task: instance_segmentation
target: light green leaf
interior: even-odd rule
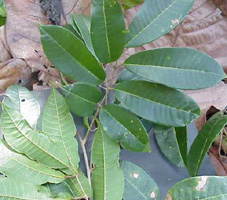
[[[121,55],[123,51],[124,45],[124,32],[125,26],[124,19],[120,4],[119,4],[118,0],[93,0],[91,10],[92,13],[91,18],[91,38],[94,50],[99,60],[103,63],[109,63],[117,60]]]
[[[164,155],[168,158],[168,160],[172,162],[173,164],[177,166],[182,167],[186,166],[187,154],[187,136],[186,127],[181,128],[175,128],[167,127],[156,125],[154,129],[155,137],[159,147]]]
[[[72,16],[74,21],[74,22],[79,30],[80,33],[83,39],[83,40],[87,47],[94,57],[96,57],[93,47],[91,39],[90,28],[91,24],[91,20],[90,17],[89,17],[85,15],[74,15]]]
[[[132,22],[129,27],[129,29],[126,35],[126,47],[130,47],[139,46],[150,42],[164,35],[177,26],[185,17],[191,8],[193,4],[194,0],[169,0],[165,1],[155,0],[146,0],[140,8]]]
[[[0,141],[0,172],[10,178],[12,178],[18,181],[21,181],[34,184],[41,185],[48,182],[53,183],[58,183],[62,182],[66,178],[64,174],[60,172],[44,166],[34,161],[30,160],[26,157],[17,153],[16,153],[11,150],[5,145],[3,141]]]
[[[122,168],[124,172],[125,182],[125,187],[123,199],[126,200],[160,200],[160,193],[157,185],[155,182],[144,170],[132,163],[127,161],[122,161],[121,164],[121,168]]]
[[[126,69],[150,81],[166,85],[170,87],[181,89],[196,89],[207,88],[213,86],[222,80],[226,76],[222,68],[214,59],[207,55],[203,53],[193,49],[185,48],[159,48],[161,49],[150,50],[141,52],[131,56],[125,62]]]
[[[73,119],[69,111],[69,109],[62,95],[60,95],[56,89],[52,88],[43,112],[42,121],[42,129],[58,146],[62,148],[63,151],[62,154],[68,161],[69,165],[67,166],[71,171],[71,175],[74,175],[78,173],[78,169],[77,171],[79,161],[80,161],[78,153],[78,145],[77,141],[74,137],[76,133],[76,127],[75,127]]]
[[[93,199],[94,200],[122,200],[123,196],[124,186],[124,176],[122,171],[119,166],[119,157],[120,149],[119,145],[115,141],[111,139],[104,133],[103,129],[99,123],[98,125],[98,129],[95,135],[92,148],[91,155],[91,160],[93,164],[94,168],[92,172]]]
[[[4,178],[0,178],[0,200],[53,200],[53,198],[51,198],[51,195],[47,188],[41,186],[37,186],[32,184],[29,184],[18,182],[12,179]]]
[[[133,80],[131,81],[127,81],[117,84],[114,89],[114,93],[116,98],[121,102],[130,110],[139,116],[155,123],[167,126],[175,127],[184,126],[192,121],[199,116],[200,112],[199,108],[196,102],[182,92],[165,86],[154,83],[143,81],[137,81]]]
[[[190,149],[188,156],[187,166],[189,174],[192,176],[196,176],[202,162],[212,143],[227,123],[227,116],[225,113],[224,115],[222,111],[217,113],[208,120],[199,133],[195,139]]]
[[[6,91],[4,95],[4,100],[3,102],[6,106],[14,109],[21,113],[21,114],[27,121],[32,127],[36,127],[37,122],[40,115],[40,107],[39,103],[32,93],[26,88],[18,85],[12,85],[14,86],[10,86]],[[32,110],[32,115],[31,113]]]
[[[183,180],[174,185],[169,191],[165,199],[166,200],[217,200],[226,200],[227,198],[227,186],[226,188],[227,182],[227,177],[203,176],[201,177],[196,177]]]
[[[90,85],[81,83],[75,83],[69,86],[65,86],[61,87],[62,90],[65,95],[65,98],[68,105],[71,111],[77,115],[84,117],[87,117],[92,115],[98,102],[100,101],[102,96],[100,91],[94,87]]]
[[[145,1],[143,0],[122,0],[121,3],[122,1],[122,5],[125,10],[126,10],[135,6],[138,4],[142,3]]]
[[[64,74],[72,79],[80,82],[89,83],[93,85],[98,85],[104,81],[105,77],[105,73],[103,69],[98,62],[93,56],[83,43],[70,31],[62,27],[54,26],[48,25],[50,26],[41,26],[40,28],[41,36],[41,40],[43,47],[45,53],[48,58],[52,64]]]
[[[33,130],[27,122],[19,112],[4,105],[2,106],[1,125],[2,131],[4,138],[11,148],[20,153],[26,154],[30,159],[38,161],[40,163],[53,168],[66,168],[69,164],[64,152],[62,148],[54,142],[46,135]]]
[[[139,152],[140,151],[150,152],[149,140],[148,135],[143,125],[137,117],[137,116],[132,113],[124,108],[121,107],[116,105],[109,105],[102,107],[102,108],[100,112],[100,121],[102,125],[103,129],[108,136],[117,142],[120,142],[121,146],[122,146],[126,149]]]
[[[83,198],[90,197],[91,195],[91,188],[88,181],[87,177],[85,176],[81,170],[79,170],[79,174],[77,176],[66,179],[65,183],[74,197],[79,197]]]

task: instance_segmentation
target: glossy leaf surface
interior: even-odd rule
[[[139,46],[150,42],[164,35],[177,26],[184,18],[192,7],[194,0],[167,0],[163,1],[157,0],[146,0],[140,8],[132,22],[129,27],[128,33],[126,35],[126,47],[130,47]]]
[[[166,85],[173,88],[182,89],[198,89],[205,88],[213,86],[222,80],[226,76],[222,68],[214,59],[207,55],[203,53],[193,49],[185,48],[159,48],[161,49],[150,50],[141,52],[131,56],[125,62],[126,69],[150,81]]]
[[[91,37],[94,50],[99,60],[103,63],[109,63],[115,61],[119,58],[123,51],[124,45],[124,32],[125,26],[124,19],[120,4],[119,4],[118,0],[93,0],[91,10],[92,14],[91,15]]]
[[[155,182],[144,170],[132,163],[127,161],[122,161],[121,164],[121,168],[123,169],[125,178],[125,188],[124,195],[123,199],[126,200],[160,200],[160,194],[159,189],[156,183]]]
[[[61,87],[63,92],[65,95],[65,99],[71,111],[77,115],[84,117],[86,117],[91,116],[94,111],[97,104],[101,99],[102,96],[100,91],[94,87],[93,86],[81,83],[75,83],[69,86],[65,86]]]
[[[108,136],[118,142],[125,148],[134,151],[144,151],[148,152],[150,151],[148,134],[147,133],[144,127],[136,115],[135,115],[126,109],[116,105],[107,105],[102,108],[100,114],[100,121],[102,125],[103,129]]]
[[[41,40],[45,54],[53,65],[63,73],[67,76],[74,80],[86,83],[89,83],[93,85],[98,85],[103,82],[105,78],[105,74],[103,69],[84,44],[70,31],[61,27],[55,26],[41,26],[40,28],[41,36]]]
[[[200,111],[198,105],[190,97],[186,96],[183,92],[161,85],[154,83],[143,81],[126,81],[116,85],[114,89],[115,97],[121,102],[130,110],[139,116],[148,120],[162,125],[176,127],[180,126],[184,126],[199,116]]]

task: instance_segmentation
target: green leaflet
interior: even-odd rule
[[[4,99],[3,103],[8,107],[10,107],[16,110],[21,113],[21,114],[27,121],[32,127],[36,127],[37,122],[40,115],[40,107],[39,103],[32,93],[26,88],[18,85],[12,85],[14,86],[10,86],[6,91],[4,95]],[[32,110],[32,115],[31,113]]]
[[[18,181],[22,181],[28,183],[34,184],[41,185],[48,182],[53,183],[58,183],[62,182],[66,178],[64,174],[60,172],[44,166],[34,161],[30,160],[26,157],[12,151],[5,145],[3,141],[0,141],[0,172],[10,178],[12,178]]]
[[[177,26],[184,18],[192,7],[194,0],[169,0],[165,1],[155,0],[146,0],[137,13],[135,17],[130,25],[125,37],[126,43],[125,47],[131,47],[140,46],[144,44],[148,43],[164,35]]]
[[[48,58],[52,64],[64,74],[74,80],[81,82],[88,83],[94,85],[98,85],[104,81],[105,77],[105,73],[103,69],[98,62],[93,56],[83,43],[70,31],[62,27],[54,26],[48,25],[50,26],[41,26],[40,28],[41,36],[41,40],[43,47],[45,53]]]
[[[64,180],[64,182],[57,184],[49,184],[51,183],[46,184],[46,186],[49,190],[50,191],[53,198],[61,199],[64,200],[68,199],[72,199],[73,197],[68,187],[65,182]]]
[[[131,81],[125,81],[116,85],[114,89],[114,93],[116,98],[126,107],[133,112],[139,116],[148,120],[162,125],[175,127],[184,126],[192,121],[199,116],[200,112],[199,108],[196,102],[182,92],[165,86],[154,83],[143,81],[137,81],[133,80]]]
[[[117,60],[121,55],[123,51],[124,45],[124,32],[125,26],[124,19],[120,4],[119,4],[118,0],[93,0],[91,8],[91,38],[94,50],[100,62],[105,63],[109,63]]]
[[[144,127],[136,115],[127,110],[126,109],[116,105],[107,105],[102,108],[100,112],[100,121],[102,125],[103,129],[108,136],[118,142],[125,148],[134,151],[144,151],[148,152],[150,151],[149,140],[148,135]]]
[[[227,186],[226,188],[227,181],[227,177],[203,176],[201,177],[196,177],[183,180],[174,185],[169,191],[165,199],[166,200],[217,200],[226,200],[227,198]]]
[[[195,139],[191,147],[188,155],[187,166],[190,176],[196,176],[197,174],[201,164],[212,143],[227,123],[227,115],[223,114],[223,112],[221,111],[212,116],[202,128],[201,130]]]
[[[38,132],[33,130],[19,112],[4,105],[2,106],[1,125],[2,131],[4,138],[11,148],[20,153],[26,154],[30,158],[39,162],[47,166],[54,168],[66,168],[68,165],[68,161],[62,148],[54,142],[44,134]]]
[[[141,80],[148,81],[148,80],[140,76],[139,76],[136,74],[132,72],[127,70],[128,69],[124,69],[119,75],[117,81],[117,82],[121,82],[129,80]]]
[[[121,164],[121,168],[122,168],[124,172],[125,182],[125,187],[123,199],[126,200],[160,200],[160,194],[159,189],[156,183],[155,182],[144,170],[132,163],[127,161],[122,161]]]
[[[122,200],[123,196],[124,186],[124,176],[122,171],[119,166],[119,157],[120,149],[119,144],[107,137],[102,128],[100,124],[99,124],[93,143],[91,154],[91,160],[93,164],[94,168],[92,172],[92,176],[93,198],[95,200]]]
[[[78,174],[78,169],[77,171],[79,160],[78,149],[78,145],[77,141],[74,137],[76,133],[76,127],[75,127],[73,119],[69,111],[69,109],[62,95],[60,95],[56,89],[52,88],[43,112],[42,119],[42,129],[58,146],[62,148],[63,151],[62,154],[67,159],[69,164],[67,166],[71,171],[72,175]]]
[[[185,48],[161,48],[158,49],[143,51],[129,57],[125,62],[126,69],[145,79],[171,87],[179,89],[200,89],[209,87],[213,86],[222,80],[226,76],[222,68],[214,59],[207,55],[203,53],[193,49]]]
[[[91,116],[93,113],[97,104],[101,99],[102,96],[100,91],[94,87],[90,85],[81,83],[75,83],[69,86],[62,86],[61,88],[63,92],[65,95],[65,99],[71,111],[77,115],[85,117]]]
[[[179,127],[177,128],[167,127],[156,125],[154,129],[155,137],[159,147],[164,155],[175,165],[182,167],[186,166],[187,158],[187,136],[186,127]]]
[[[18,182],[13,179],[5,178],[0,178],[0,200],[44,200],[53,200],[50,193],[45,187],[33,185],[34,184],[29,184]]]
[[[90,17],[89,17],[85,15],[72,15],[72,19],[73,19],[75,24],[79,31],[83,39],[83,40],[87,47],[94,57],[96,57],[93,47],[91,39],[90,29],[91,21]]]
[[[90,197],[91,195],[91,188],[88,181],[87,177],[85,176],[81,170],[79,170],[79,174],[77,176],[70,178],[66,179],[65,183],[70,191],[72,193],[73,197],[82,197],[80,198],[86,197]]]

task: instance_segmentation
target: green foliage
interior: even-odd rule
[[[2,0],[2,2],[0,2],[0,26],[1,26],[5,25],[6,19],[6,11],[5,4]]]
[[[122,5],[118,0],[93,0],[91,8],[91,18],[83,15],[72,15],[69,24],[64,27],[54,26],[40,26],[41,40],[45,54],[50,61],[60,72],[63,85],[56,83],[60,86],[63,96],[53,87],[40,118],[40,104],[28,90],[19,86],[11,86],[6,92],[2,103],[1,126],[3,138],[0,144],[0,171],[5,177],[0,179],[0,199],[21,200],[27,199],[32,200],[50,199],[67,200],[75,199],[116,200],[160,199],[158,187],[148,174],[137,166],[126,161],[119,162],[120,147],[137,152],[150,152],[148,132],[155,124],[155,134],[157,142],[165,156],[176,165],[185,167],[191,176],[196,176],[201,163],[212,142],[227,123],[227,116],[225,112],[221,112],[212,117],[203,128],[187,153],[187,137],[186,126],[199,116],[200,110],[195,101],[178,89],[197,89],[210,87],[221,81],[226,76],[219,64],[210,57],[198,51],[185,48],[165,48],[139,52],[123,61],[125,68],[118,77],[110,76],[109,71],[118,71],[124,57],[122,53],[125,47],[139,46],[154,40],[168,32],[181,22],[192,6],[194,0],[146,0],[126,31],[121,5],[131,7],[139,2],[135,0],[124,0]],[[171,188],[166,199],[226,199],[226,187],[216,187],[217,184],[227,185],[226,178],[209,177],[199,177],[182,181]],[[78,140],[85,165],[86,175],[79,166],[80,159],[78,149]],[[86,149],[91,133],[95,133],[91,150]],[[73,118],[70,111],[82,118],[74,123]],[[83,123],[86,133],[74,125]],[[68,86],[67,78],[76,82]],[[117,84],[111,82],[111,88],[109,82],[117,77]],[[110,63],[121,58],[120,62]]]
[[[126,10],[135,6],[138,4],[142,3],[143,2],[145,1],[143,0],[122,0],[122,5],[125,10]]]

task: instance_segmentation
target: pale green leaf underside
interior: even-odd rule
[[[226,200],[227,198],[227,177],[204,176],[202,177],[198,177],[186,179],[177,183],[170,189],[165,200],[217,200]]]
[[[62,155],[67,159],[69,164],[67,166],[71,171],[72,175],[78,173],[78,169],[77,171],[79,160],[78,149],[78,145],[77,141],[74,137],[76,133],[76,127],[75,127],[73,119],[69,111],[69,109],[62,95],[60,95],[56,89],[52,88],[51,92],[49,96],[43,112],[42,119],[42,130],[63,150]]]
[[[26,157],[22,155],[16,153],[7,148],[1,140],[0,142],[0,172],[10,178],[12,178],[18,181],[40,185],[44,184],[48,182],[53,183],[58,183],[62,182],[66,178],[64,174],[60,172],[44,166],[34,161],[30,160]]]
[[[149,140],[148,135],[144,127],[138,118],[134,114],[127,110],[119,106],[115,105],[107,105],[101,109],[100,116],[100,121],[103,127],[103,129],[108,136],[118,142],[120,142],[123,147],[129,150],[136,151],[144,151],[149,152],[150,148],[149,147]]]
[[[100,62],[105,63],[109,63],[117,60],[120,56],[123,50],[124,46],[124,32],[125,26],[124,19],[120,4],[119,4],[118,0],[92,0],[91,13],[92,11],[91,18],[91,38],[94,50]]]
[[[154,129],[155,137],[159,147],[160,148],[162,152],[166,157],[170,161],[175,165],[180,167],[184,167],[185,166],[183,157],[182,156],[181,152],[177,138],[177,135],[176,128],[173,128],[161,126],[156,125]],[[178,141],[182,143],[184,142],[182,141]],[[185,134],[183,133],[177,133],[180,134]]]
[[[63,73],[72,79],[80,82],[89,83],[93,85],[98,85],[103,82],[105,78],[105,74],[103,69],[84,44],[70,31],[62,27],[54,26],[40,26],[41,36],[41,40],[45,54],[53,65]]]
[[[179,89],[198,89],[205,88],[213,86],[222,80],[226,76],[222,68],[214,59],[207,55],[203,53],[193,49],[185,48],[161,48],[153,50],[143,51],[134,55],[130,56],[124,63],[127,69],[142,78],[171,87]]]
[[[129,27],[129,29],[126,35],[126,47],[130,47],[139,46],[150,42],[164,35],[177,26],[184,18],[192,7],[194,0],[146,0],[139,10]]]
[[[121,168],[123,169],[125,178],[125,187],[123,199],[126,200],[160,200],[160,194],[159,189],[156,183],[155,182],[144,170],[132,163],[127,161],[122,161],[121,164]]]
[[[4,178],[0,178],[0,200],[53,200],[49,191],[44,187],[18,182],[13,179]]]
[[[93,200],[122,200],[124,188],[124,176],[122,171],[119,166],[119,157],[120,149],[119,145],[115,141],[110,139],[104,132],[100,124],[96,132],[91,153],[91,159],[94,166],[92,173]]]
[[[201,130],[195,139],[190,149],[188,156],[187,165],[188,171],[191,176],[196,176],[199,170],[200,166],[202,162],[212,143],[227,123],[227,115],[223,114],[223,112],[221,111],[210,118],[202,128]]]
[[[12,148],[17,152],[26,154],[30,158],[39,162],[47,166],[54,168],[66,168],[68,165],[68,161],[62,148],[51,140],[47,135],[38,132],[33,130],[19,112],[7,107],[3,105],[2,113],[1,118],[1,124],[2,132],[6,141],[10,146]]]
[[[32,127],[36,127],[37,122],[40,115],[40,107],[39,103],[32,93],[26,88],[18,85],[13,85],[8,88],[4,94],[4,99],[3,103],[7,106],[12,108],[16,110],[22,114],[22,115]],[[32,115],[31,113],[32,110]]]
[[[198,106],[194,100],[187,96],[182,92],[165,86],[154,83],[143,81],[125,81],[116,85],[114,89],[114,93],[116,98],[126,107],[133,112],[139,116],[148,120],[162,125],[175,127],[184,126],[192,121],[199,116],[200,111]]]

